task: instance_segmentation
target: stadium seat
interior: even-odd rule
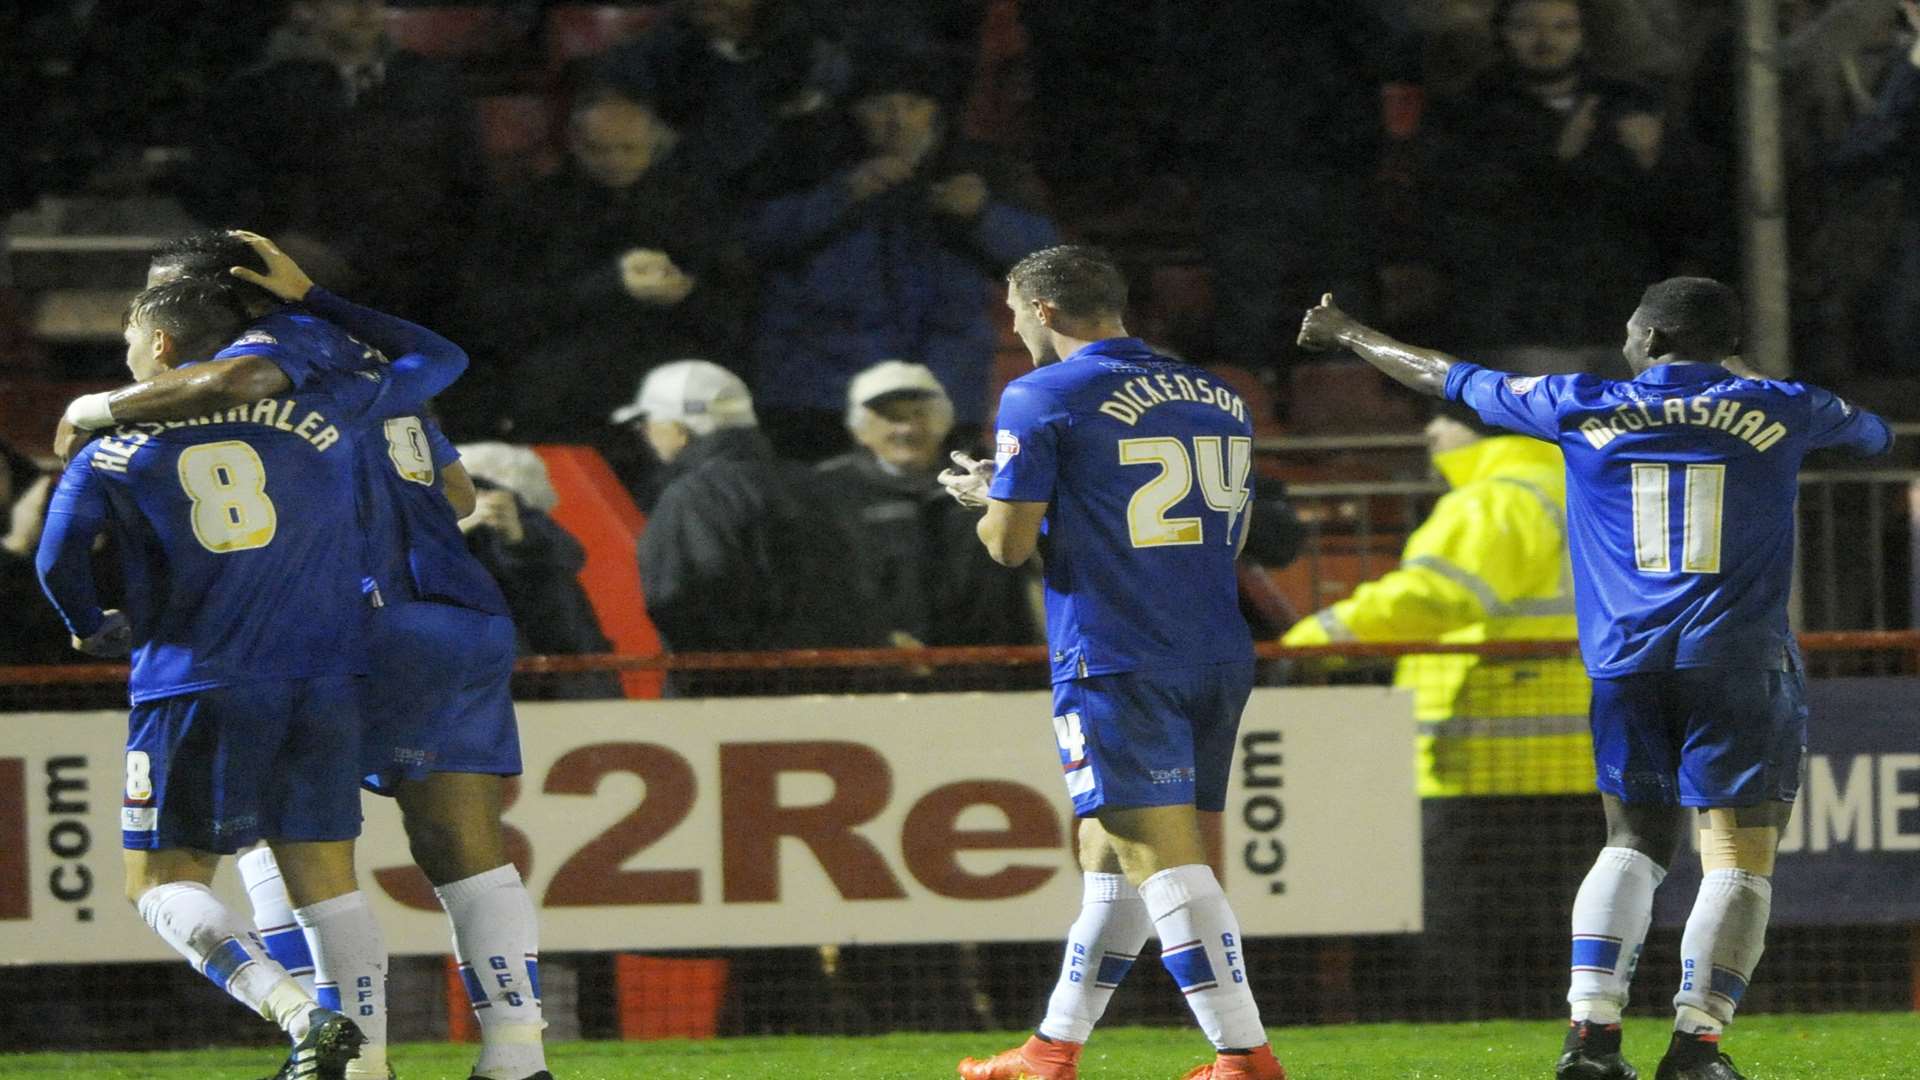
[[[509,186],[550,172],[559,165],[560,155],[554,140],[555,105],[549,97],[537,94],[513,94],[482,97],[477,100],[476,107],[482,130],[482,141],[495,182]]]
[[[962,114],[962,128],[969,139],[1005,145],[1021,143],[1021,125],[1032,91],[1023,69],[1028,49],[1028,37],[1019,19],[1019,0],[992,0],[986,5],[978,40],[978,59]]]
[[[1296,434],[1352,434],[1368,432],[1417,430],[1425,423],[1427,412],[1416,395],[1406,393],[1365,363],[1353,360],[1306,361],[1292,366],[1289,426]]]
[[[545,15],[543,33],[544,50],[549,66],[559,68],[573,61],[597,55],[636,37],[665,18],[667,12],[664,4],[636,5],[562,4],[549,9]]]
[[[521,27],[503,8],[483,5],[448,5],[412,8],[390,7],[386,10],[386,29],[390,41],[399,48],[425,56],[445,58],[471,57],[499,52],[514,42],[521,34]]]
[[[1246,403],[1256,436],[1276,435],[1280,433],[1280,426],[1277,419],[1275,399],[1269,387],[1252,370],[1232,365],[1209,365],[1207,371],[1239,394]]]
[[[579,577],[603,629],[618,654],[657,656],[664,651],[657,631],[646,614],[635,554],[646,520],[603,458],[589,446],[543,445],[534,448],[548,467],[550,479],[560,499],[551,514],[553,520],[582,543],[588,559]],[[628,698],[659,698],[663,692],[664,676],[659,671],[626,672],[621,678]]]
[[[0,438],[27,453],[36,455],[48,453],[57,424],[68,402],[83,394],[118,388],[126,384],[123,379],[79,381],[8,377],[0,377]]]

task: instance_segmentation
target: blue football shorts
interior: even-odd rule
[[[358,763],[363,679],[358,676],[328,676],[287,680],[259,680],[135,704],[130,714],[122,824],[124,847],[132,851],[186,848],[229,855],[262,839],[311,842],[355,839],[361,827]]]
[[[1067,788],[1077,816],[1090,817],[1102,810],[1189,804],[1206,811],[1223,811],[1238,725],[1253,685],[1254,667],[1251,661],[1098,676],[1055,683],[1053,726]]]
[[[373,616],[372,664],[363,744],[365,786],[378,794],[390,795],[399,783],[441,771],[515,776],[523,770],[510,679],[516,653],[516,633],[511,618],[428,601],[413,601],[384,606]]]
[[[1806,757],[1807,713],[1803,673],[1796,660],[1789,671],[1702,667],[1594,679],[1590,715],[1599,790],[1627,802],[1729,808],[1795,800]]]

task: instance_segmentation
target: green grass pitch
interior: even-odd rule
[[[556,1080],[947,1080],[959,1056],[994,1052],[1023,1038],[1026,1033],[888,1036],[873,1038],[779,1037],[726,1039],[700,1042],[559,1043],[549,1051]],[[1367,1025],[1278,1029],[1275,1047],[1296,1080],[1547,1080],[1560,1038],[1555,1022],[1499,1022],[1439,1025]],[[1812,1016],[1764,1015],[1742,1018],[1728,1038],[1728,1051],[1752,1080],[1909,1080],[1920,1075],[1920,1014],[1833,1014]],[[264,1050],[211,1050],[144,1054],[0,1054],[0,1078],[27,1080],[256,1080],[278,1066]],[[1084,1080],[1172,1080],[1207,1057],[1201,1036],[1187,1030],[1132,1028],[1099,1032],[1082,1062]],[[401,1080],[464,1080],[474,1050],[464,1046],[413,1044],[396,1047],[392,1056]],[[1649,1080],[1666,1041],[1665,1025],[1656,1018],[1628,1021],[1627,1054]]]

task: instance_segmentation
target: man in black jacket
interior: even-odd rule
[[[616,424],[644,419],[646,439],[672,473],[638,544],[640,572],[647,610],[669,651],[744,651],[886,644],[855,564],[861,556],[836,505],[820,496],[818,478],[803,465],[778,459],[758,428],[750,393],[737,376],[708,361],[682,360],[660,366],[647,376],[635,401],[612,414]]]
[[[1027,644],[1040,640],[1029,586],[1038,587],[1032,574],[994,564],[976,539],[977,516],[954,502],[935,479],[947,462],[945,442],[954,425],[954,408],[944,388],[927,366],[889,359],[862,371],[850,382],[847,426],[859,448],[816,466],[831,493],[844,505],[861,541],[860,566],[868,576],[884,624],[897,644],[954,645]]]

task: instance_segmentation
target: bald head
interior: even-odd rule
[[[604,96],[585,103],[572,114],[568,146],[583,172],[604,187],[620,189],[633,185],[672,147],[676,134],[646,105],[623,97]]]

